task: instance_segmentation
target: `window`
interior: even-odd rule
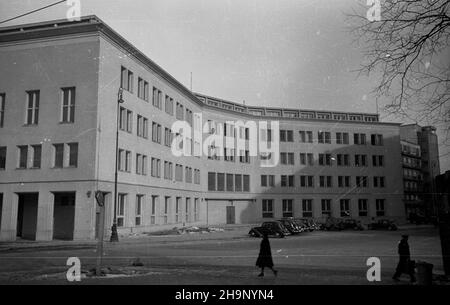
[[[176,204],[175,209],[175,222],[177,223],[181,221],[181,216],[180,218],[181,212],[181,202],[182,198],[180,197],[176,197],[175,204]]]
[[[248,175],[243,175],[243,192],[249,192],[250,190],[250,176]]]
[[[5,170],[6,168],[6,159],[7,151],[7,147],[3,146],[5,147],[0,147],[0,170]]]
[[[185,207],[185,218],[186,222],[190,222],[190,214],[191,204],[191,200],[188,196],[188,198],[186,198]]]
[[[339,144],[349,144],[349,134],[347,133],[337,132],[336,135],[336,143]]]
[[[136,154],[136,174],[141,175],[146,175],[147,173],[147,157],[144,155],[140,154]]]
[[[319,165],[325,166],[323,165],[331,166],[331,154],[319,154]]]
[[[359,187],[368,187],[368,177],[366,176],[356,176],[356,186]]]
[[[165,101],[165,112],[170,115],[173,115],[173,99],[167,95],[166,94]]]
[[[273,218],[273,199],[263,199],[262,202],[262,217],[265,218]]]
[[[61,122],[64,123],[74,123],[75,111],[75,87],[70,87],[72,88],[62,88],[62,99],[61,118]]]
[[[216,173],[212,172],[208,172],[208,190],[211,191],[215,191],[216,189]]]
[[[364,217],[368,215],[368,200],[366,199],[358,199],[358,207],[359,215],[360,217]]]
[[[152,140],[153,142],[161,144],[161,125],[155,122],[152,122]]]
[[[123,89],[128,91],[132,93],[133,91],[133,72],[122,66],[121,69],[121,86]]]
[[[242,175],[238,174],[235,174],[235,191],[238,192],[242,192],[243,188],[242,181]]]
[[[151,176],[154,177],[160,178],[161,176],[161,160],[156,158],[152,158],[151,161]]]
[[[346,217],[350,216],[350,203],[349,199],[340,199],[340,216],[342,217]]]
[[[303,217],[311,217],[313,216],[312,207],[312,199],[303,199],[302,202],[302,209]]]
[[[18,152],[19,156],[18,161],[18,166],[16,166],[20,169],[26,169],[28,166],[28,146],[24,145],[22,146],[18,146]]]
[[[281,186],[284,187],[294,187],[294,175],[281,175]]]
[[[184,120],[184,108],[182,104],[178,102],[176,104],[176,119],[179,120]]]
[[[27,96],[28,98],[27,103],[26,122],[24,122],[28,125],[33,125],[38,124],[39,114],[39,109],[40,91],[27,91]]]
[[[31,146],[32,148],[32,168],[41,168],[41,163],[42,149],[42,145],[33,145]]]
[[[152,196],[151,208],[150,223],[151,225],[156,224],[156,206],[159,199],[159,197],[157,196]]]
[[[337,165],[340,166],[349,166],[350,164],[349,159],[349,155],[347,154],[337,154]]]
[[[282,152],[280,154],[281,164],[286,165],[294,165],[294,153],[290,153]]]
[[[136,226],[140,226],[141,224],[142,205],[144,197],[144,195],[136,195],[135,215],[135,224]]]
[[[338,186],[341,187],[350,187],[350,176],[338,176]]]
[[[127,172],[131,172],[131,152],[123,149],[119,149],[118,162],[118,170],[121,171]]]
[[[319,131],[318,134],[318,143],[322,143],[322,144],[326,143],[327,144],[331,144],[331,133],[329,132]]]
[[[376,199],[376,216],[385,216],[385,199]]]
[[[149,95],[149,86],[148,82],[143,79],[139,77],[138,80],[138,97],[143,100],[148,101]]]
[[[173,176],[173,166],[172,162],[166,161],[164,161],[164,179],[168,180],[172,180]]]
[[[217,173],[217,191],[225,191],[225,174],[223,173]]]
[[[283,217],[293,217],[293,200],[291,199],[283,199],[282,201]]]
[[[132,111],[122,107],[120,107],[119,114],[119,129],[131,133],[132,131]]]
[[[372,155],[372,163],[374,167],[383,167],[384,165],[384,156],[382,155]]]
[[[200,184],[200,170],[198,169],[194,169],[194,183],[196,184]]]
[[[230,192],[233,192],[234,190],[234,175],[232,174],[226,174],[226,190]]]
[[[186,167],[185,170],[185,179],[186,183],[192,183],[192,168],[190,167]]]
[[[70,143],[68,144],[69,150],[69,167],[77,167],[78,159],[78,143]]]
[[[381,146],[383,145],[383,136],[380,134],[372,134],[371,137],[371,143],[372,145]]]
[[[6,99],[6,95],[3,93],[4,94],[0,94],[0,128],[2,128],[4,124],[4,116]]]
[[[194,201],[194,221],[197,222],[199,221],[199,215],[200,217],[199,211],[200,213],[199,204],[199,198],[195,198]]]
[[[118,199],[117,218],[117,226],[120,227],[124,227],[125,208],[127,196],[127,194],[118,193]]]
[[[320,187],[332,187],[332,176],[319,176],[319,182]]]
[[[365,155],[355,155],[355,166],[367,166],[367,156]]]
[[[139,137],[148,138],[148,119],[140,115],[137,115],[137,136]]]
[[[162,92],[158,89],[155,87],[153,87],[153,92],[152,105],[159,109],[162,109]]]
[[[361,133],[354,133],[354,144],[357,145],[365,145],[366,143],[366,135]]]
[[[302,143],[312,143],[313,141],[313,135],[312,131],[299,131],[300,141]]]
[[[331,199],[322,199],[321,201],[322,215],[325,216],[331,216]]]
[[[381,188],[385,187],[385,177],[381,176],[374,176],[373,179],[373,187],[374,187],[377,188],[375,187]]]
[[[310,175],[311,176],[305,175],[301,175],[300,178],[300,186],[303,187],[314,187],[314,177]]]
[[[274,187],[275,182],[274,181],[274,175],[261,175],[261,186],[264,187]]]
[[[170,196],[166,196],[164,202],[164,209],[162,214],[163,224],[166,224],[170,221],[168,221],[171,198]]]
[[[314,161],[313,154],[311,153],[300,153],[300,164],[303,165],[314,165]]]
[[[64,165],[64,144],[54,144],[54,153],[55,151],[54,158],[54,167],[57,168],[62,168]]]
[[[293,130],[280,130],[280,142],[293,142]]]
[[[181,181],[183,181],[183,166],[179,164],[176,164],[175,169],[175,181],[183,182]]]

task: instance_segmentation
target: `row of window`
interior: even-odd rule
[[[130,70],[122,66],[121,69],[121,88],[131,93],[135,92],[134,91],[134,73]],[[181,102],[176,102],[175,115],[177,120],[186,120],[192,127],[193,119],[193,112],[187,108],[185,109]],[[148,102],[150,97],[150,91],[149,82],[142,77],[138,77],[138,88],[137,93],[137,97]],[[152,105],[157,108],[161,110],[163,109],[163,94],[161,90],[153,86],[152,95]],[[173,98],[168,95],[165,95],[164,108],[165,112],[170,115],[174,115],[174,102]]]
[[[169,180],[173,180],[181,182],[183,181],[183,170],[184,172],[184,182],[191,183],[200,184],[200,169],[194,169],[188,166],[184,166],[180,164],[175,164],[175,177],[173,163],[169,161],[164,161],[164,179]],[[132,166],[132,152],[124,149],[119,149],[118,160],[118,170],[124,172],[131,172]],[[148,175],[148,157],[144,154],[136,153],[135,160],[135,173],[139,175]],[[162,162],[161,159],[152,157],[150,171],[151,176],[157,178],[161,178],[161,166]]]
[[[58,143],[52,145],[52,168],[77,167],[78,163],[78,143]],[[40,169],[42,161],[42,144],[35,145],[17,145],[17,158],[16,169]],[[0,147],[0,170],[5,170],[6,168],[7,147]]]
[[[186,197],[184,201],[184,216],[182,209],[183,202],[182,197],[175,197],[175,204],[172,203],[172,197],[168,196],[163,197],[164,199],[164,204],[161,209],[158,207],[160,198],[159,196],[151,196],[150,203],[149,225],[162,224],[168,224],[184,222],[197,222],[200,218],[200,198],[193,198],[193,205],[190,197]],[[137,194],[135,198],[134,215],[128,219],[134,219],[134,223],[125,224],[126,215],[127,207],[129,203],[129,195],[125,193],[118,193],[117,225],[118,227],[131,226],[140,226],[145,225],[143,220],[145,216],[143,212],[143,208],[146,203],[146,196],[142,194]]]
[[[350,154],[336,154],[335,157],[331,154],[325,153],[318,153],[318,164],[322,166],[331,166],[333,161],[335,161],[337,166],[350,166]],[[280,163],[284,165],[295,165],[295,156],[293,152],[280,152]],[[314,157],[313,153],[300,153],[299,156],[300,165],[314,165]],[[368,166],[367,155],[359,154],[354,154],[354,166]],[[384,155],[372,155],[372,165],[375,167],[380,167],[384,166]]]
[[[66,88],[61,88],[60,99],[61,99],[60,106],[60,123],[75,123],[75,87],[68,87]],[[40,100],[40,90],[25,91],[27,98],[26,102],[24,124],[27,125],[37,125],[39,122]],[[0,128],[4,126],[5,119],[6,97],[6,93],[0,93]]]
[[[250,176],[248,175],[236,174],[222,173],[208,172],[208,191],[216,191],[239,192],[250,192]]]
[[[295,187],[295,175],[281,175],[280,180],[280,187]],[[315,186],[314,179],[314,175],[300,175],[300,187],[309,187],[313,188]],[[275,175],[261,175],[261,187],[275,187]],[[328,176],[320,175],[318,187],[333,187],[333,176]],[[351,176],[337,176],[337,187],[351,187]],[[355,176],[355,187],[369,187],[369,176]],[[372,186],[377,188],[381,188],[386,187],[385,177],[381,176],[373,176],[373,182]]]
[[[262,218],[274,218],[274,199],[262,199]],[[282,217],[294,217],[294,199],[282,199]],[[302,217],[313,217],[313,199],[301,199]],[[340,217],[348,217],[352,215],[350,205],[350,199],[339,199],[339,213]],[[358,199],[358,216],[363,217],[369,216],[368,209],[368,199]],[[332,214],[331,205],[332,199],[321,199],[321,212],[322,216],[331,216]],[[385,199],[376,199],[375,204],[376,216],[385,216]]]

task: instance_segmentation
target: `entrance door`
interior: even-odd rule
[[[75,192],[55,192],[54,195],[54,204],[53,227],[53,239],[72,240],[74,233],[75,207],[75,202],[76,196]]]
[[[17,237],[34,240],[36,237],[37,222],[38,202],[39,193],[23,193],[18,195],[18,202],[17,229],[16,233]]]
[[[227,206],[226,209],[226,223],[229,224],[235,224],[235,206]]]
[[[105,220],[106,221],[105,217],[106,213],[106,205],[110,203],[107,202],[111,199],[108,192],[103,192],[104,205],[103,208],[103,214],[102,216],[101,210],[102,208],[98,205],[97,201],[95,201],[96,205],[96,209],[95,228],[95,239],[98,239],[99,237],[100,228],[102,221],[103,223],[103,225],[106,226]],[[105,232],[105,226],[103,231]],[[103,216],[103,219],[100,218]]]

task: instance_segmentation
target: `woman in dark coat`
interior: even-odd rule
[[[275,276],[277,275],[278,271],[274,269],[273,268],[273,263],[270,244],[267,234],[264,234],[260,246],[260,250],[258,258],[256,262],[256,266],[261,268],[261,273],[257,276],[262,277],[264,276],[264,269],[265,267],[270,268],[273,272]]]

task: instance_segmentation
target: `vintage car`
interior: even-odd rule
[[[394,222],[394,221],[387,219],[381,219],[379,220],[368,224],[368,229],[371,230],[389,230],[393,231],[397,230],[397,226]]]
[[[360,221],[355,219],[349,218],[345,218],[340,220],[341,221],[343,230],[347,229],[358,230],[364,230],[364,228]]]
[[[291,234],[289,231],[281,222],[277,221],[266,221],[268,222],[263,222],[261,226],[259,227],[252,227],[248,234],[251,236],[256,237],[262,237],[265,233],[269,236],[276,236],[282,238],[286,236]]]
[[[344,229],[344,227],[342,221],[338,219],[333,217],[329,217],[322,225],[323,229],[329,231],[339,231]]]
[[[291,234],[298,234],[302,232],[303,232],[303,228],[296,223],[292,218],[284,218],[279,220],[286,228]]]

